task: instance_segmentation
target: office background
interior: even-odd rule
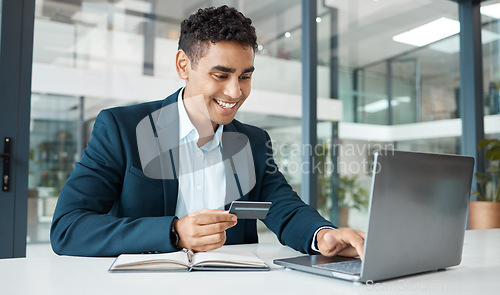
[[[48,246],[50,223],[59,192],[90,137],[95,118],[101,109],[161,99],[184,85],[175,72],[174,63],[180,22],[201,7],[227,5],[234,6],[252,19],[257,30],[259,47],[256,55],[252,94],[237,114],[237,119],[266,129],[272,137],[277,164],[295,190],[301,194],[303,158],[302,78],[304,74],[303,0],[170,1],[156,0],[87,1],[83,0],[37,0],[33,6],[34,22],[29,127],[28,177],[26,238],[28,245],[42,244]],[[335,187],[354,181],[354,188],[368,190],[371,177],[371,153],[378,148],[457,154],[465,153],[462,118],[465,108],[480,116],[467,124],[473,127],[469,138],[474,147],[478,137],[500,138],[500,1],[411,0],[318,0],[313,20],[317,27],[317,43],[308,45],[317,53],[317,145],[315,151],[319,162],[317,196],[312,198],[321,214],[334,222],[340,222],[345,212]],[[347,225],[366,230],[367,212],[365,207],[348,196]],[[467,43],[472,55],[466,56],[459,37],[460,28],[480,5],[482,13],[464,37],[474,40],[474,24],[482,39]],[[472,59],[481,56],[482,69],[464,64]],[[264,228],[260,226],[264,240],[268,236]],[[3,24],[2,33],[3,48],[5,28]],[[12,0],[2,0],[0,7]],[[1,95],[2,106],[7,99]]]

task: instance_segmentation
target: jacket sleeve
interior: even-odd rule
[[[331,223],[322,217],[315,209],[304,203],[287,182],[283,175],[279,170],[274,160],[270,137],[266,131],[266,159],[265,170],[260,193],[264,200],[273,202],[268,214],[264,221],[267,227],[273,231],[281,243],[301,252],[311,254],[317,254],[311,247],[313,236],[316,230],[323,226],[334,227]]]
[[[111,111],[103,111],[98,115],[93,129],[92,136],[81,160],[75,164],[75,168],[61,191],[54,214],[50,233],[52,247],[55,253],[65,255],[88,256],[116,256],[123,253],[140,253],[153,251],[168,252],[177,250],[170,239],[170,230],[174,216],[135,218],[125,217],[119,218],[107,214],[120,197],[126,168],[126,161],[119,128]]]

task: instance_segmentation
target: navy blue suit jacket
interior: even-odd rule
[[[81,160],[75,164],[75,168],[61,191],[51,227],[51,242],[54,251],[59,254],[85,256],[114,256],[124,253],[140,253],[152,251],[169,252],[177,250],[170,238],[170,228],[174,219],[178,194],[178,179],[154,179],[146,176],[142,171],[136,136],[136,127],[141,120],[158,110],[177,101],[178,91],[163,100],[125,107],[114,108],[101,111],[95,122],[91,138]],[[243,196],[242,200],[263,201],[274,202],[267,216],[263,221],[277,236],[280,242],[304,253],[312,253],[311,244],[315,230],[322,226],[333,226],[313,209],[304,203],[292,189],[278,169],[273,159],[269,135],[262,129],[234,121],[224,127],[224,133],[231,131],[244,134],[249,139],[255,168],[255,185],[251,191]],[[258,239],[255,220],[239,220],[237,225],[226,231],[227,244],[256,243]],[[159,120],[178,127],[178,112],[160,115]],[[179,141],[178,129],[172,133],[171,140]]]

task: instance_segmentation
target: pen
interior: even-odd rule
[[[186,254],[189,262],[191,265],[192,261],[192,258],[194,255],[193,251],[190,249],[185,248],[183,250]]]

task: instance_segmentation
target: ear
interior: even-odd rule
[[[181,49],[179,49],[176,55],[176,68],[179,78],[186,80],[188,79],[190,70],[191,69],[190,65],[190,61],[186,53]]]

